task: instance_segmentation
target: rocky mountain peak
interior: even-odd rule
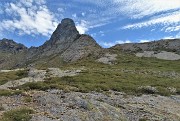
[[[62,44],[64,42],[73,42],[77,37],[78,39],[79,33],[76,28],[75,24],[73,20],[68,18],[64,18],[66,19],[63,19],[59,25],[58,25],[56,29],[53,33],[50,39],[51,43],[51,45],[60,44]]]
[[[62,19],[61,24],[64,28],[68,26],[75,27],[75,24],[73,20],[69,18],[64,18],[66,19]]]
[[[68,18],[64,18],[53,33],[50,39],[51,40],[46,41],[43,45],[37,48],[30,48],[28,52],[29,52],[27,56],[28,59],[35,58],[35,59],[40,58],[45,58],[49,56],[57,56],[61,58],[61,60],[68,62],[71,61],[76,61],[90,55],[97,56],[99,52],[102,49],[91,36],[87,35],[80,35],[78,31],[73,20]]]

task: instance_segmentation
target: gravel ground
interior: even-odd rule
[[[61,90],[49,90],[45,92],[43,91],[35,91],[27,92],[23,95],[19,95],[7,97],[0,97],[0,104],[4,107],[6,111],[12,109],[20,107],[28,107],[34,109],[36,113],[32,117],[31,121],[90,121],[122,121],[126,120],[131,121],[138,121],[141,119],[147,119],[153,121],[180,121],[180,97],[179,95],[168,97],[161,96],[157,95],[143,95],[138,97],[136,96],[127,95],[123,93],[111,91],[102,93],[92,92],[90,93],[72,92],[67,93]],[[24,100],[27,96],[31,96],[32,100],[31,102],[25,102]]]

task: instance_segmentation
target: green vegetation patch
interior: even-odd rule
[[[0,96],[9,96],[21,94],[23,92],[20,90],[0,90]]]
[[[32,118],[31,114],[35,113],[34,112],[32,109],[24,108],[20,109],[17,109],[8,111],[3,114],[1,121],[28,121]]]
[[[8,82],[9,81],[20,79],[28,76],[28,70],[18,70],[20,71],[15,71],[5,72],[1,72],[0,75],[0,85],[2,85]]]

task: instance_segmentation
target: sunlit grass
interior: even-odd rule
[[[15,71],[5,72],[1,72],[0,75],[0,85],[2,85],[9,81],[11,81],[23,78],[28,76],[28,70],[18,70],[20,71]]]

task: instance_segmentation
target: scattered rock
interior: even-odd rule
[[[180,55],[176,54],[172,52],[160,51],[162,52],[156,53],[153,51],[145,51],[142,53],[136,53],[136,56],[139,57],[154,57],[159,59],[168,60],[180,60]]]
[[[102,63],[111,65],[114,64],[115,60],[116,61],[117,54],[112,54],[106,53],[104,57],[99,58],[97,61]]]
[[[128,95],[124,96],[124,93],[119,93],[111,91],[106,95],[102,93],[92,92],[88,93],[72,92],[67,93],[61,90],[49,90],[45,92],[44,91],[40,91],[26,92],[32,94],[33,102],[29,102],[25,103],[23,99],[27,96],[18,95],[7,97],[0,97],[0,105],[3,105],[5,111],[25,106],[34,109],[36,113],[32,117],[31,121],[71,121],[71,120],[78,121],[93,121],[97,120],[120,121],[128,120],[131,121],[138,121],[141,119],[164,121],[164,120],[173,121],[180,121],[180,97],[179,95],[167,97],[163,96],[156,95],[143,95],[138,97],[136,96]]]

